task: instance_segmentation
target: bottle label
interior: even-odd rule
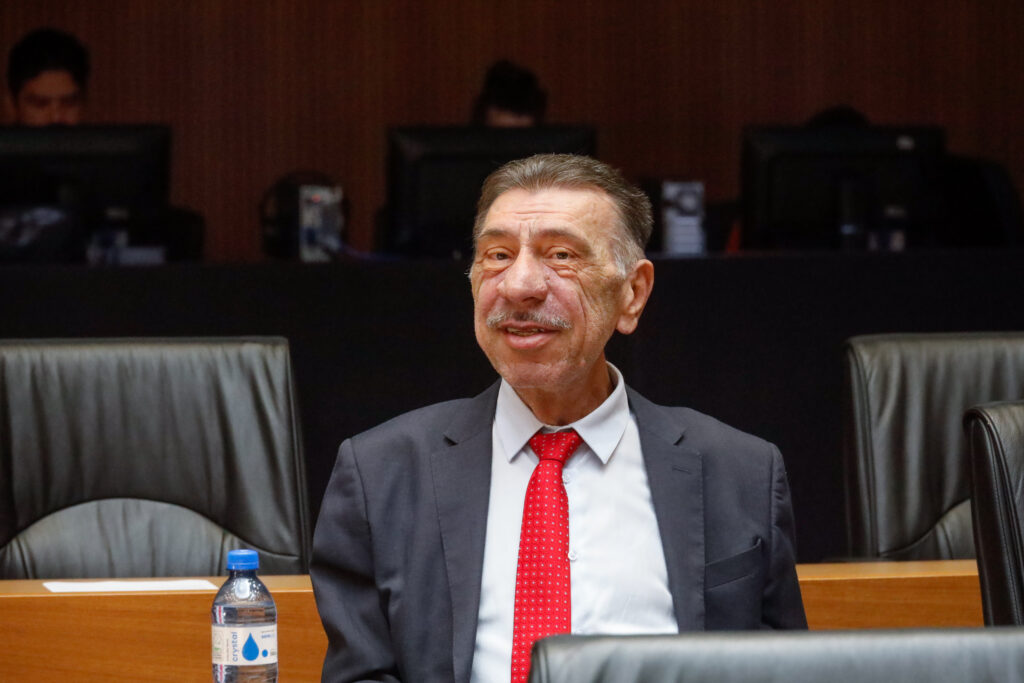
[[[277,663],[277,633],[276,624],[240,626],[212,625],[212,664],[219,665],[246,666],[272,664]]]

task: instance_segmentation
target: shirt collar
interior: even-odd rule
[[[607,363],[614,382],[613,391],[605,401],[588,415],[565,427],[550,427],[537,419],[511,386],[502,378],[497,399],[495,433],[505,458],[510,461],[525,448],[530,438],[539,430],[554,431],[571,427],[576,430],[589,448],[603,463],[607,463],[623,435],[629,420],[629,407],[622,374],[613,364]]]

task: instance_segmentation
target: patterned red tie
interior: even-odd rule
[[[563,464],[583,440],[574,430],[544,434],[535,434],[528,443],[540,459],[530,479],[525,498],[517,568],[511,677],[512,683],[521,683],[527,680],[532,645],[536,640],[552,634],[569,632],[571,627],[568,502],[562,479]]]

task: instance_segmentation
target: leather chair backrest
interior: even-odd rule
[[[973,522],[985,621],[990,625],[1024,625],[1024,402],[1002,402],[973,407],[964,415],[964,427],[969,445],[972,472]]]
[[[538,641],[533,651],[529,683],[642,683],[680,681],[691,683],[875,683],[894,680],[903,683],[951,683],[1024,680],[1024,629],[1009,627],[988,629],[750,632],[714,632],[659,636],[555,636]]]
[[[948,247],[1020,245],[1024,240],[1024,215],[1016,185],[1005,165],[988,159],[952,154],[948,154],[945,159],[942,177],[945,217],[939,220],[934,227],[936,244]]]
[[[227,551],[245,546],[260,551],[262,573],[303,573],[308,571],[309,537],[305,473],[287,341],[277,338],[212,339],[29,340],[0,342],[0,578],[48,578],[213,575],[224,573]]]
[[[850,553],[855,556],[894,559],[961,559],[975,556],[970,511],[967,445],[960,425],[964,411],[974,405],[992,401],[1024,398],[1024,333],[981,333],[901,334],[860,336],[849,340],[846,347],[847,399],[844,416],[844,452]]]

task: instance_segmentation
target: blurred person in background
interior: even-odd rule
[[[499,60],[489,67],[480,93],[475,100],[473,116],[473,124],[492,127],[528,127],[542,125],[547,103],[547,93],[541,88],[536,75],[530,70],[506,60]]]
[[[90,67],[89,52],[74,35],[51,28],[41,28],[32,31],[20,39],[9,52],[7,70],[7,106],[10,119],[15,124],[28,126],[75,125],[81,122],[85,108]]]

